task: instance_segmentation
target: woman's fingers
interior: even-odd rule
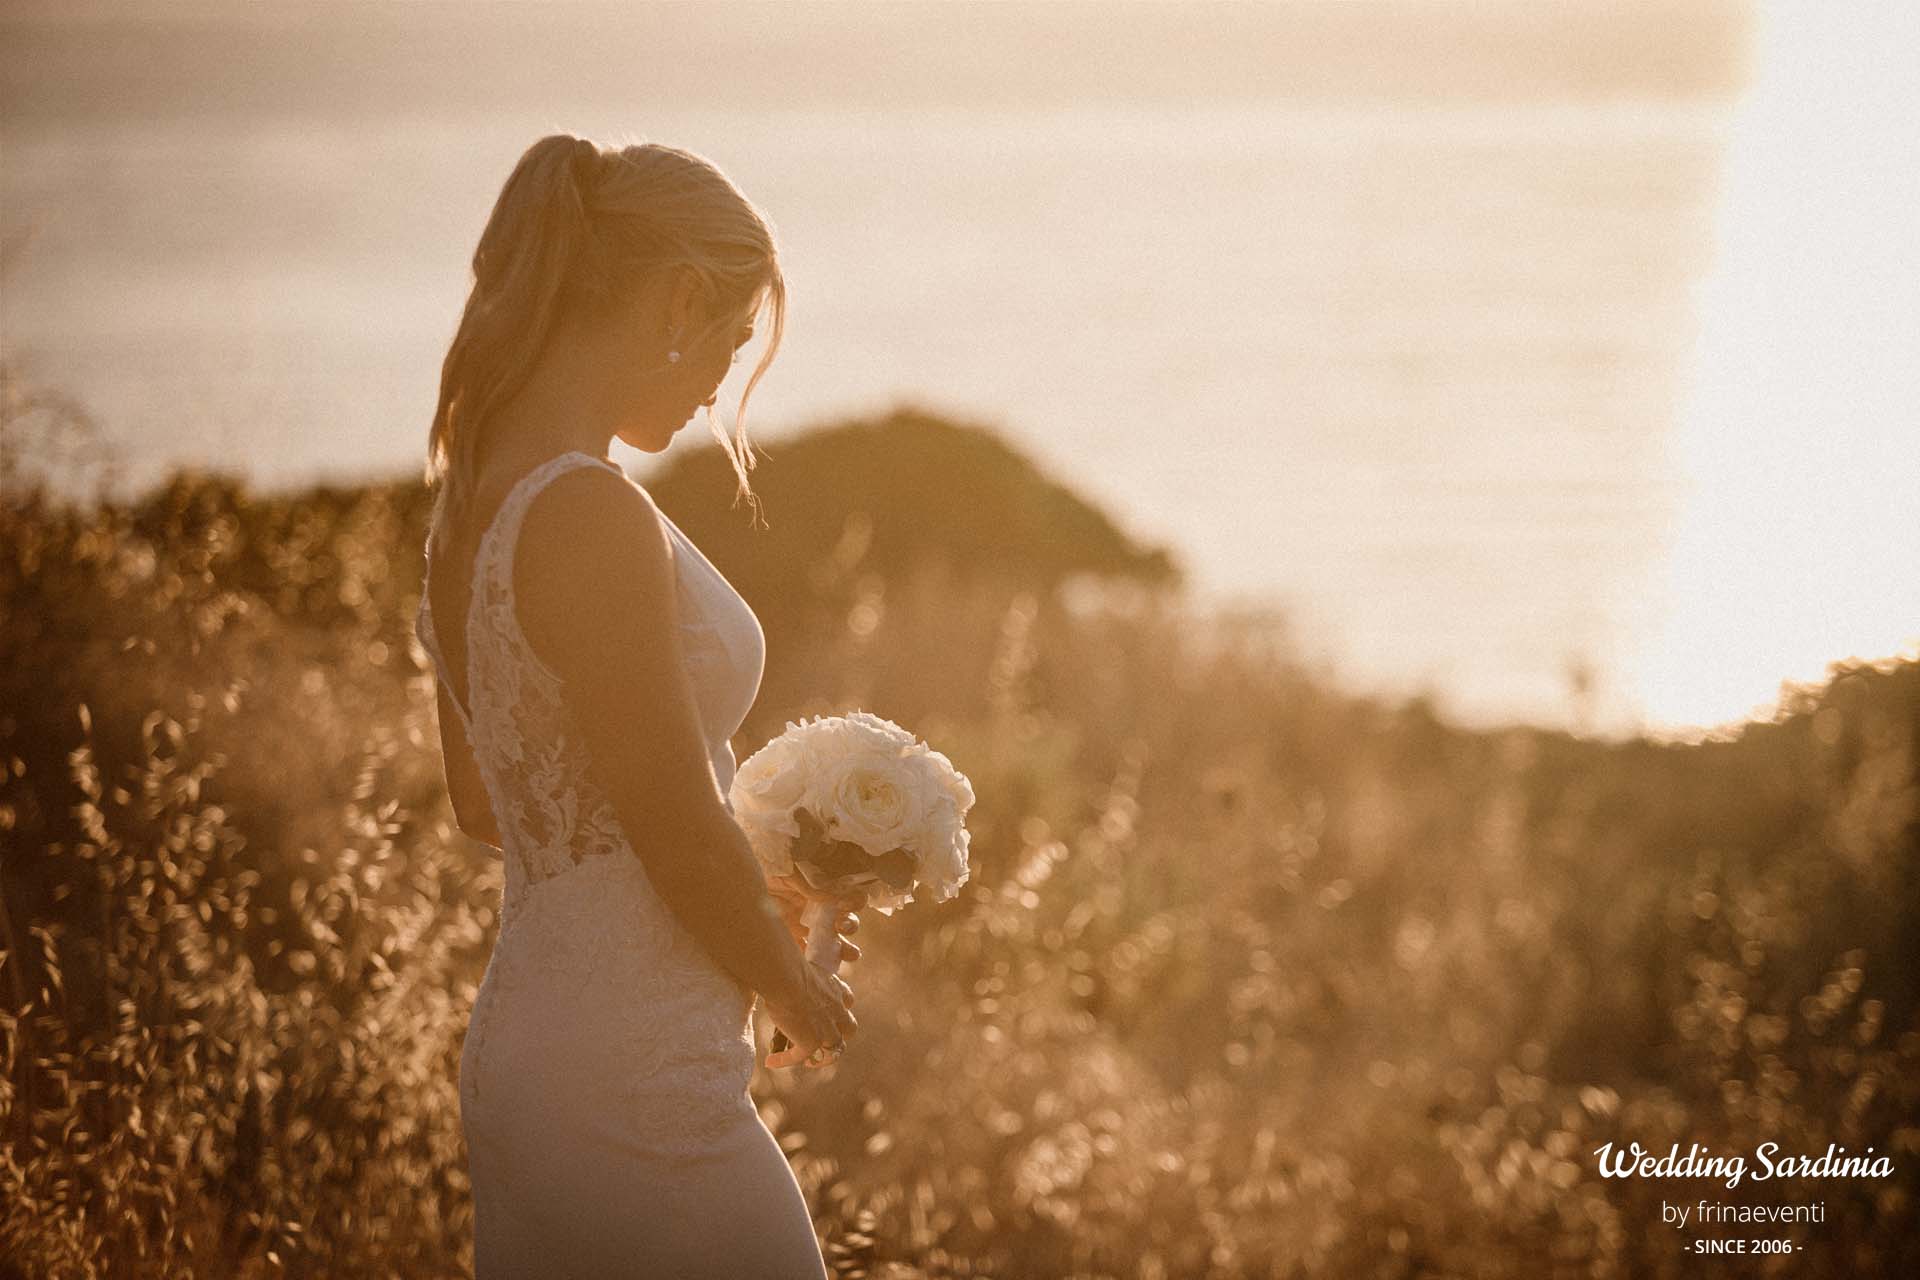
[[[803,919],[806,910],[816,901],[832,901],[838,912],[832,926],[836,934],[842,935],[843,956],[847,959],[857,958],[861,953],[859,948],[844,938],[860,928],[859,912],[866,904],[869,896],[863,890],[831,899],[825,899],[803,891],[790,876],[774,876],[767,879],[768,889],[797,944],[804,945],[808,935],[808,929]]]
[[[837,998],[814,1003],[798,1021],[799,1033],[786,1030],[776,1016],[776,1027],[785,1031],[790,1042],[787,1048],[777,1052],[770,1052],[764,1062],[770,1069],[801,1066],[816,1068],[832,1064],[838,1058],[838,1051],[821,1055],[828,1048],[844,1049],[847,1042],[858,1030],[858,1020],[850,1009],[854,996],[852,988],[839,975],[810,968],[811,980],[824,983]]]

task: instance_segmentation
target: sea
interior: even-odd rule
[[[267,487],[418,472],[442,358],[469,284],[468,259],[500,182],[526,143],[552,128],[684,146],[716,161],[774,222],[792,292],[787,339],[749,407],[754,434],[771,445],[811,425],[909,402],[994,428],[1145,541],[1170,547],[1203,605],[1270,611],[1303,660],[1358,689],[1398,698],[1422,695],[1455,719],[1629,733],[1663,718],[1628,676],[1629,657],[1659,623],[1664,566],[1686,494],[1672,450],[1702,280],[1710,266],[1730,104],[1714,99],[1567,103],[1111,103],[881,108],[824,103],[647,112],[639,129],[614,110],[408,109],[369,125],[366,113],[309,110],[216,118],[98,116],[12,128],[5,137],[6,358],[84,403],[139,485],[182,465],[230,470]],[[745,351],[720,405],[733,404],[765,338]],[[698,427],[679,434],[674,450],[717,447]],[[620,458],[642,480],[657,460],[629,451]]]

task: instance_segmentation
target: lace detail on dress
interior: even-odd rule
[[[588,775],[586,749],[562,700],[560,682],[535,655],[519,624],[513,592],[513,565],[520,527],[533,498],[554,478],[580,466],[602,465],[582,453],[559,455],[525,475],[509,493],[477,545],[467,627],[469,716],[476,761],[495,808],[505,854],[528,883],[538,883],[568,870],[587,857],[623,851],[631,856],[609,800]]]

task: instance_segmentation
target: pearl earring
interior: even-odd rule
[[[668,354],[667,358],[669,363],[677,364],[681,357],[681,353],[676,349],[671,349]],[[673,329],[674,340],[677,342],[679,335],[684,331],[684,326],[680,326]]]

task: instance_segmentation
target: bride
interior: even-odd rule
[[[746,393],[771,361],[784,319],[785,286],[767,223],[728,179],[701,157],[657,143],[610,149],[560,134],[531,145],[504,184],[473,258],[475,282],[447,357],[429,447],[436,497],[418,631],[435,666],[445,771],[460,829],[501,851],[505,880],[497,942],[471,1014],[458,1081],[474,1199],[478,1277],[825,1277],[801,1187],[747,1092],[756,1057],[751,1015],[756,993],[793,1043],[767,1066],[825,1065],[856,1029],[847,984],[804,961],[799,945],[803,885],[766,882],[726,799],[736,762],[730,743],[755,699],[764,665],[764,636],[752,611],[688,537],[606,455],[612,438],[657,453],[716,392],[763,303],[771,301],[773,336]],[[742,427],[732,442],[708,414],[745,494],[753,457]],[[838,900],[837,932],[853,933],[864,897]]]

